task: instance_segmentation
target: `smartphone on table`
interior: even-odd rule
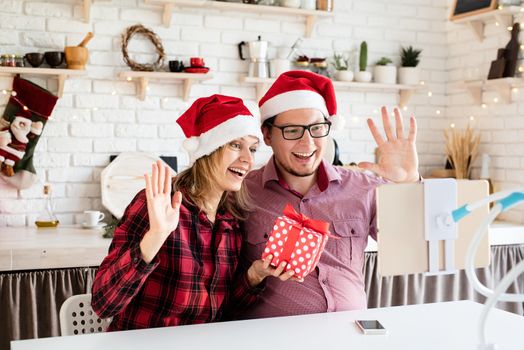
[[[367,335],[382,334],[387,334],[387,331],[383,325],[377,320],[355,320],[355,322],[362,332],[362,333]]]

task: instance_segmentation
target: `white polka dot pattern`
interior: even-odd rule
[[[300,229],[300,225],[296,222],[284,216],[278,218],[274,226],[263,253],[262,258],[263,259],[270,254],[274,256],[270,265],[279,266],[282,261],[286,260],[287,264],[285,270],[294,270],[294,277],[299,278],[303,278],[313,270],[316,266],[324,249],[328,236],[314,231],[308,228],[304,228]],[[296,229],[300,230],[296,241],[287,243],[288,238]],[[286,248],[293,248],[292,252],[285,251]]]

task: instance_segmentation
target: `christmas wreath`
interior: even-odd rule
[[[137,71],[153,71],[163,66],[165,55],[164,48],[158,35],[151,30],[139,24],[127,28],[125,32],[122,36],[122,49],[123,57],[125,62],[132,70]],[[135,34],[140,34],[144,36],[149,39],[156,48],[157,53],[158,57],[155,63],[146,63],[144,64],[133,61],[129,56],[127,48],[128,44],[131,39]]]

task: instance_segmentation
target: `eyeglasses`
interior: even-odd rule
[[[297,140],[303,137],[305,130],[307,130],[312,138],[319,138],[326,137],[329,133],[332,122],[326,121],[324,122],[311,124],[306,126],[304,125],[297,125],[279,126],[272,124],[268,124],[271,126],[280,129],[282,133],[283,138],[287,140]]]

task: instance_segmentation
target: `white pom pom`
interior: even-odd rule
[[[336,131],[339,130],[343,130],[345,125],[345,120],[343,116],[341,115],[334,115],[329,118],[329,119],[331,122],[332,123],[331,128]]]
[[[183,141],[183,146],[186,151],[190,153],[192,153],[196,151],[198,149],[199,145],[199,139],[195,137],[192,137]]]

